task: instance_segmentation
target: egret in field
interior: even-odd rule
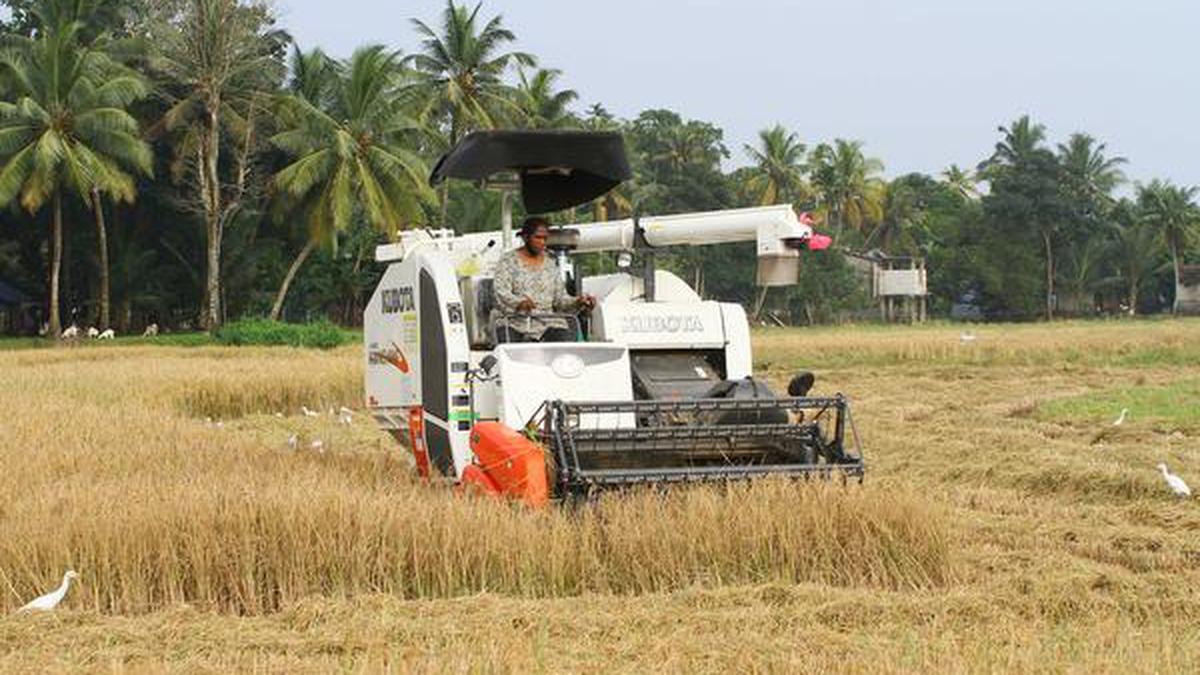
[[[143,333],[143,337],[152,337],[157,336],[159,332],[159,328],[157,323],[152,323],[147,326]]]
[[[61,337],[64,339],[73,339],[78,337],[79,333],[79,329],[77,325],[73,324],[62,331]]]
[[[352,424],[353,420],[353,411],[344,406],[341,406],[339,414],[339,421],[341,424],[348,425]]]
[[[1112,426],[1121,426],[1126,420],[1129,412],[1128,408],[1122,408],[1119,415],[1117,419],[1113,421]]]
[[[23,612],[28,611],[49,611],[55,609],[65,596],[68,590],[71,580],[77,578],[78,574],[73,570],[68,570],[64,575],[61,585],[55,590],[39,597],[33,600],[17,611]]]
[[[316,417],[320,414],[315,411],[308,409],[306,406],[302,405],[301,408],[303,415],[307,417]]]
[[[88,338],[95,339],[100,335],[100,331],[93,326],[88,328],[87,333]]]
[[[111,327],[102,332],[97,336],[97,339],[102,340],[111,340],[115,338],[115,332]]]
[[[299,442],[297,434],[292,434],[288,439],[287,444],[290,450],[296,450],[298,447],[298,442]]]
[[[966,331],[960,332],[960,343],[964,344],[976,341],[976,336],[972,332]]]
[[[1165,463],[1161,463],[1157,465],[1161,471],[1165,480],[1170,488],[1177,496],[1185,498],[1190,497],[1192,493],[1190,488],[1180,477],[1169,472],[1168,468]]]
[[[310,446],[312,450],[319,452],[323,454],[324,452],[324,443],[320,439],[316,439],[311,442]]]

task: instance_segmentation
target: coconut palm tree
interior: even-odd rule
[[[957,164],[951,164],[942,174],[944,184],[961,197],[967,200],[977,199],[979,195],[976,174],[971,171],[962,169]]]
[[[287,128],[271,138],[271,142],[295,159],[274,177],[274,187],[308,226],[309,242],[289,270],[272,308],[272,319],[279,316],[290,283],[312,248],[321,243],[336,247],[336,234],[346,231],[359,210],[374,227],[392,233],[422,219],[421,200],[433,201],[425,182],[427,171],[421,159],[411,150],[410,136],[419,130],[406,111],[404,98],[396,94],[401,84],[401,56],[378,45],[359,48],[339,70],[340,76],[332,82],[329,108],[324,110],[301,95],[287,96],[280,104],[280,117]]]
[[[1044,149],[1045,127],[1032,121],[1028,115],[1024,115],[1006,127],[1001,125],[997,129],[1002,135],[1002,140],[995,145],[992,156],[980,165],[979,172],[985,176],[990,168],[996,166],[1014,166],[1027,160],[1036,152]]]
[[[759,132],[760,144],[757,148],[747,144],[743,148],[755,164],[753,175],[749,179],[747,187],[755,194],[759,195],[758,202],[761,206],[779,203],[802,201],[808,198],[810,191],[804,179],[806,146],[800,142],[797,135],[789,132],[780,125]]]
[[[283,80],[285,70],[282,59],[289,36],[270,27],[274,19],[261,5],[245,5],[239,0],[186,0],[180,13],[171,16],[166,25],[154,38],[157,49],[153,62],[166,78],[162,91],[168,95],[171,104],[159,126],[177,133],[175,174],[179,177],[189,170],[196,180],[188,184],[203,215],[206,238],[205,306],[202,313],[202,323],[210,332],[217,329],[222,321],[221,296],[221,247],[226,226],[237,216],[249,187],[256,140],[255,134],[268,101]],[[222,160],[223,133],[230,137],[233,157]],[[221,168],[228,165],[230,176],[223,178]]]
[[[523,69],[519,73],[519,83],[514,94],[522,124],[529,128],[558,128],[578,126],[578,120],[568,111],[568,106],[579,98],[576,91],[569,89],[555,91],[555,86],[562,71],[555,69],[536,69],[530,77]]]
[[[902,179],[897,179],[885,185],[883,203],[883,214],[879,222],[865,240],[863,247],[877,246],[886,253],[893,255],[902,252],[915,255],[918,251],[919,247],[915,232],[920,228],[925,216],[925,207],[916,191]]]
[[[884,184],[877,176],[884,168],[878,159],[867,157],[862,153],[862,142],[835,139],[834,145],[821,144],[813,152],[810,174],[820,205],[819,209],[833,225],[835,238],[839,238],[847,224],[856,230],[880,222],[883,216]]]
[[[1142,221],[1152,228],[1166,245],[1172,259],[1176,292],[1172,307],[1173,314],[1178,311],[1178,299],[1183,253],[1200,231],[1200,209],[1195,202],[1198,188],[1176,186],[1170,183],[1155,179],[1148,185],[1138,187],[1137,200]]]
[[[73,195],[99,210],[101,194],[119,201],[133,201],[135,194],[134,173],[150,175],[152,162],[149,146],[140,138],[139,124],[126,110],[132,102],[148,94],[143,80],[120,67],[101,49],[81,44],[79,21],[65,20],[45,26],[37,40],[12,38],[13,48],[0,54],[0,69],[7,78],[11,100],[0,102],[0,156],[5,160],[0,172],[0,205],[16,199],[31,213],[51,204],[51,258],[49,288],[49,331],[60,335],[59,290],[64,228],[62,210],[63,197]],[[102,267],[108,267],[105,253]]]
[[[421,53],[410,56],[408,60],[418,76],[410,89],[427,101],[431,116],[446,127],[448,147],[452,147],[469,131],[496,127],[498,121],[517,112],[513,103],[512,88],[502,80],[510,64],[534,68],[537,62],[532,55],[518,51],[502,51],[505,45],[514,41],[517,37],[503,26],[502,17],[498,15],[480,25],[480,2],[472,9],[449,0],[443,12],[440,33],[418,19],[412,19],[413,24],[421,38]],[[441,194],[441,218],[444,223],[448,190],[444,185]]]
[[[302,51],[298,45],[293,45],[289,68],[291,75],[287,88],[290,93],[302,98],[317,107],[322,107],[330,103],[335,83],[338,76],[338,64],[319,48],[315,48],[307,52]]]
[[[297,110],[289,100],[289,96],[301,99],[320,110],[331,110],[338,78],[340,65],[318,48],[305,52],[294,44],[289,66],[291,77],[286,88],[288,94],[280,98],[278,109],[282,120],[286,114]],[[271,320],[278,320],[289,288],[300,268],[323,239],[313,236],[307,216],[295,220],[302,227],[304,244],[289,268],[277,292],[270,315]],[[289,218],[296,215],[291,202],[285,199],[276,199],[275,204],[276,217],[280,219]],[[284,120],[285,127],[289,120]]]
[[[1147,281],[1162,268],[1161,250],[1156,244],[1155,240],[1158,235],[1153,225],[1146,221],[1136,219],[1131,222],[1118,223],[1115,227],[1114,251],[1113,255],[1120,279],[1124,281],[1127,297],[1128,311],[1131,316],[1136,313],[1141,290]]]
[[[1053,319],[1055,295],[1055,240],[1059,234],[1063,209],[1061,184],[1063,173],[1058,158],[1044,147],[1045,127],[1035,123],[1025,114],[1007,127],[997,127],[1003,138],[996,143],[992,156],[979,165],[979,173],[995,188],[1002,182],[1013,183],[1013,194],[1019,194],[1021,202],[1027,206],[1020,222],[1035,228],[1043,243],[1045,266],[1045,307],[1047,320]]]
[[[1109,204],[1113,201],[1112,191],[1124,181],[1124,176],[1119,167],[1128,161],[1122,157],[1109,157],[1105,156],[1106,144],[1097,142],[1093,137],[1084,133],[1073,133],[1066,144],[1058,144],[1058,156],[1068,181],[1077,193],[1077,198],[1101,206]]]

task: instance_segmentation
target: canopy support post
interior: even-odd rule
[[[501,213],[502,251],[508,252],[512,247],[512,190],[506,188],[501,190]]]

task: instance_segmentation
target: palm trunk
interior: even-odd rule
[[[62,256],[62,220],[61,195],[59,190],[55,190],[53,198],[51,255],[49,313],[49,325],[48,332],[55,339],[59,339],[62,332],[59,307],[59,286]]]
[[[761,313],[765,303],[769,286],[762,286],[760,288],[758,297],[756,301],[753,317],[756,322],[759,321]]]
[[[1054,317],[1053,307],[1054,293],[1054,275],[1052,251],[1051,239],[1049,233],[1043,233],[1046,261],[1046,319],[1051,321]]]
[[[221,323],[220,258],[222,233],[220,207],[221,198],[218,177],[219,143],[219,121],[218,117],[219,101],[210,101],[205,131],[206,136],[202,143],[202,163],[200,170],[207,238],[207,273],[206,286],[207,310],[204,315],[204,328],[211,332],[217,331]]]
[[[107,330],[110,326],[110,275],[107,242],[106,226],[101,198],[98,189],[93,186],[92,193],[93,207],[96,219],[97,236],[100,265],[100,313],[99,326],[101,331]]]
[[[447,228],[449,180],[445,180],[442,185],[440,192],[440,224],[442,228]],[[459,131],[459,122],[456,114],[451,112],[451,123],[449,148],[452,150],[457,143]]]
[[[118,309],[118,329],[121,333],[126,334],[130,332],[130,327],[132,324],[132,306],[131,301],[126,295],[119,304]]]
[[[316,240],[310,238],[291,265],[285,277],[277,294],[271,311],[270,318],[273,321],[278,321],[280,317],[285,299],[290,286],[299,269],[314,249],[316,245]]]
[[[1174,293],[1172,307],[1172,315],[1178,315],[1179,307],[1179,298],[1181,271],[1181,265],[1179,253],[1179,247],[1174,241],[1170,247],[1172,257],[1174,276]]]

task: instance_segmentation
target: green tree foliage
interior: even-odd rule
[[[729,156],[721,130],[710,123],[694,120],[684,120],[675,112],[658,109],[644,111],[625,128],[626,143],[631,152],[634,175],[630,188],[632,208],[642,214],[660,214],[722,209],[731,206],[731,190],[721,170],[721,161]],[[740,264],[733,270],[725,259],[735,253],[727,247],[691,247],[676,250],[658,258],[663,266],[678,272],[703,294],[717,292],[725,286],[723,276],[730,271],[746,284],[752,280],[753,271]],[[716,272],[715,286],[706,279],[709,271]]]
[[[975,199],[979,197],[979,193],[977,185],[978,180],[975,173],[961,168],[955,164],[951,164],[942,174],[942,178],[946,185],[952,189],[960,196],[965,199]]]
[[[1024,115],[1008,127],[1001,127],[1002,139],[996,144],[992,157],[980,167],[990,186],[989,193],[982,199],[988,225],[1002,231],[1014,241],[1027,243],[1031,240],[1041,245],[1044,274],[1043,294],[1045,318],[1053,318],[1055,301],[1055,252],[1062,226],[1069,216],[1062,186],[1064,173],[1057,157],[1044,144],[1045,128]],[[1023,306],[1026,301],[1013,299],[1014,306]],[[1023,257],[1014,256],[1014,261]]]
[[[468,132],[495,127],[573,128],[621,133],[635,176],[591,204],[552,216],[557,221],[586,221],[786,203],[815,213],[835,240],[835,249],[802,255],[800,285],[763,294],[754,287],[756,251],[752,243],[659,251],[658,265],[676,272],[704,296],[764,307],[769,318],[801,323],[839,320],[871,309],[867,286],[847,255],[873,249],[925,259],[935,316],[970,297],[991,318],[1019,318],[1125,307],[1144,314],[1170,307],[1172,282],[1197,245],[1196,190],[1159,180],[1137,187],[1135,200],[1117,200],[1125,160],[1084,132],[1053,139],[1027,116],[1007,124],[974,172],[952,165],[936,177],[912,173],[884,180],[881,161],[867,156],[860,141],[810,139],[780,125],[764,129],[741,157],[731,158],[721,128],[678,111],[654,108],[620,120],[596,102],[574,111],[580,99],[557,70],[539,69],[509,28],[483,5],[449,0],[432,22],[413,21],[418,51],[404,59],[385,47],[365,48],[344,62],[293,48],[266,0],[0,0],[7,9],[0,93],[0,182],[13,208],[0,210],[0,276],[46,306],[81,320],[111,322],[123,333],[156,321],[164,327],[188,328],[199,314],[207,326],[250,314],[355,323],[381,272],[372,250],[398,228],[429,219],[468,232],[498,227],[500,196],[463,181],[447,182],[439,203],[428,194],[425,168]],[[579,262],[583,272],[616,270],[609,256],[594,255]],[[43,320],[26,310],[17,323],[29,333]],[[72,37],[50,28],[70,24]],[[65,227],[87,219],[97,227]]]
[[[151,173],[151,152],[139,136],[139,123],[126,111],[129,104],[148,93],[142,78],[125,70],[97,46],[81,43],[81,24],[70,13],[43,14],[47,22],[41,26],[38,37],[14,40],[15,47],[0,55],[0,63],[14,100],[0,102],[0,155],[5,161],[0,173],[0,205],[17,200],[31,214],[49,203],[52,209],[52,223],[49,304],[49,331],[56,336],[60,333],[59,284],[63,243],[63,197],[73,195],[98,210],[102,194],[119,201],[132,201],[137,193],[133,173]]]
[[[1132,316],[1144,307],[1143,292],[1157,272],[1163,268],[1164,253],[1158,243],[1158,232],[1141,211],[1138,205],[1123,202],[1114,209],[1114,224],[1110,250],[1114,273],[1109,285],[1124,290],[1125,298],[1122,309]]]
[[[172,100],[160,123],[165,130],[174,133],[175,177],[184,179],[203,219],[206,242],[205,306],[201,323],[214,331],[224,319],[221,307],[221,253],[225,231],[243,207],[254,186],[254,159],[258,149],[258,134],[272,97],[281,84],[287,35],[273,27],[274,17],[269,6],[260,2],[245,4],[240,0],[188,0],[180,6],[169,4],[149,28],[156,49],[154,63],[164,80],[162,91]],[[222,159],[224,149],[231,149],[232,158]]]
[[[482,2],[471,8],[447,0],[439,32],[417,18],[411,21],[422,39],[420,53],[410,56],[409,60],[417,75],[411,91],[424,100],[434,125],[444,130],[444,149],[448,149],[467,133],[474,130],[494,128],[517,113],[514,103],[513,87],[503,79],[510,65],[534,67],[537,59],[526,52],[502,50],[517,37],[504,26],[500,15],[484,21],[479,16]],[[441,191],[441,223],[446,223],[448,186]]]
[[[745,178],[747,187],[753,195],[757,195],[755,202],[759,205],[771,205],[781,203],[799,203],[807,201],[811,196],[811,191],[805,179],[805,158],[806,148],[795,133],[791,133],[779,124],[759,132],[759,146],[743,146],[754,164],[752,172]]]
[[[1154,180],[1149,185],[1139,186],[1137,197],[1142,221],[1154,231],[1165,244],[1172,260],[1176,295],[1179,288],[1180,275],[1186,249],[1194,242],[1200,229],[1200,209],[1195,202],[1197,187],[1179,187],[1160,180]],[[1172,312],[1178,312],[1178,297],[1172,303]]]
[[[402,84],[399,55],[378,45],[360,48],[339,69],[328,90],[329,108],[323,109],[304,96],[294,95],[281,99],[280,117],[288,127],[271,138],[271,142],[295,160],[275,175],[274,185],[291,209],[308,225],[309,241],[289,271],[272,310],[272,319],[278,319],[289,283],[313,246],[322,241],[336,249],[337,235],[348,230],[357,210],[375,228],[390,233],[423,220],[421,200],[433,201],[426,183],[427,170],[422,159],[410,150],[407,140],[417,129],[397,91]]]
[[[883,217],[884,183],[877,175],[884,169],[881,161],[864,155],[861,142],[836,139],[833,144],[820,144],[813,151],[811,161],[811,180],[818,196],[819,211],[831,223],[835,241],[841,240],[847,226],[861,234],[866,234],[863,230],[880,222]]]
[[[519,83],[514,93],[518,114],[517,123],[526,128],[543,129],[574,127],[578,126],[578,121],[567,107],[579,97],[576,91],[570,89],[556,90],[557,79],[562,75],[558,69],[537,69],[530,77],[523,69],[519,73]]]

